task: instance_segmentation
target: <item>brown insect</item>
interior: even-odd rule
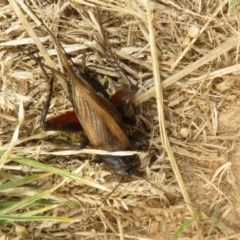
[[[49,33],[60,57],[67,74],[68,80],[68,89],[70,98],[77,118],[89,141],[94,148],[109,151],[109,152],[116,151],[131,150],[131,146],[129,138],[125,130],[121,115],[113,104],[105,97],[94,89],[94,85],[89,84],[87,73],[79,71],[77,74],[74,66],[69,64],[65,51],[49,30],[45,26]],[[100,17],[99,8],[97,14],[101,33],[101,37],[97,41],[102,48],[110,62],[125,80],[127,83],[127,87],[123,88],[121,95],[123,96],[120,102],[119,107],[120,111],[124,111],[131,103],[131,97],[133,92],[130,81],[118,63],[117,59],[113,54],[110,47],[107,43],[105,32],[104,32]],[[105,163],[117,174],[121,176],[128,176],[136,172],[140,165],[138,154],[128,156],[100,155],[97,158]],[[49,98],[47,102],[48,106],[43,112],[42,117],[42,125],[46,128],[52,123],[50,119],[49,123],[44,121],[49,107]],[[52,88],[52,84],[50,81],[50,89]],[[53,120],[59,121],[58,117]]]

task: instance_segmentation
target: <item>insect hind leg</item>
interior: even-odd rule
[[[117,58],[113,53],[109,44],[108,43],[105,31],[103,25],[102,21],[99,7],[97,7],[97,19],[100,30],[100,33],[101,37],[97,37],[96,41],[102,49],[105,54],[107,58],[110,63],[124,80],[126,82],[128,91],[131,92],[132,90],[132,85],[130,80],[120,65]]]

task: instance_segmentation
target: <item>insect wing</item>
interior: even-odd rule
[[[82,127],[74,111],[72,111],[53,118],[45,122],[44,123],[44,130],[47,131],[51,131],[49,130],[56,131],[62,131],[73,132],[82,131]]]
[[[79,84],[72,84],[72,92],[74,100],[74,108],[80,122],[85,132],[93,146],[99,149],[102,149],[110,151],[115,151],[124,149],[128,146],[129,142],[127,136],[123,130],[121,117],[113,105],[106,99],[102,95],[98,95],[95,91],[91,90],[89,86],[84,87],[89,88],[91,97],[95,101],[92,101],[90,105],[89,103],[82,94]],[[110,118],[107,116],[103,117],[96,109],[96,105],[102,108],[103,112],[109,114]],[[114,131],[112,131],[109,127],[113,122],[119,128]]]

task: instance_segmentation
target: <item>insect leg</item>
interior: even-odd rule
[[[48,124],[47,124],[45,120],[46,120],[46,117],[49,109],[52,96],[53,92],[53,84],[54,76],[52,72],[50,79],[48,76],[45,70],[42,65],[41,61],[39,61],[39,64],[42,71],[46,77],[47,78],[49,78],[49,82],[48,87],[46,101],[45,106],[42,111],[40,122],[41,127],[45,130],[46,129]]]
[[[49,78],[40,60],[39,62],[38,60],[41,69],[47,79],[48,77],[49,79],[49,83],[47,93],[46,101],[45,106],[42,111],[40,123],[42,128],[46,131],[53,130],[73,132],[82,131],[82,127],[75,113],[76,112],[69,112],[56,117],[49,120],[50,121],[45,121],[49,109],[52,96],[53,92],[53,86],[54,76],[53,72],[50,78]],[[86,147],[89,143],[88,137],[84,136],[83,140],[81,143],[79,148],[82,149]],[[71,91],[71,85],[69,80],[67,83],[69,92]],[[72,95],[70,93],[69,95],[70,101],[73,101]]]
[[[100,13],[99,6],[97,9],[97,20],[100,28],[101,40],[99,37],[97,40],[98,43],[106,54],[107,58],[112,66],[118,71],[120,75],[126,82],[128,87],[127,86],[128,91],[130,91],[131,93],[132,87],[131,82],[120,65],[119,64],[118,60],[114,54],[113,53],[109,44],[108,43],[105,31],[104,30]]]
[[[109,44],[108,43],[105,31],[104,30],[99,7],[97,9],[97,20],[99,25],[101,37],[98,37],[96,41],[97,41],[99,45],[105,53],[110,63],[119,73],[121,77],[125,80],[127,84],[127,88],[125,87],[119,90],[115,95],[111,97],[111,100],[122,116],[127,115],[128,115],[128,110],[129,112],[131,106],[133,110],[135,115],[136,115],[137,111],[135,107],[132,103],[133,95],[134,95],[136,90],[132,88],[131,82],[125,72],[120,65],[117,58],[113,53]]]

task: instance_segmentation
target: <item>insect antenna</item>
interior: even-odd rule
[[[97,211],[109,198],[116,190],[122,183],[124,178],[123,176],[118,183],[113,189],[110,193],[107,194],[107,195],[104,199],[96,208],[89,216],[87,216],[86,220],[83,222],[85,222],[91,218]]]

